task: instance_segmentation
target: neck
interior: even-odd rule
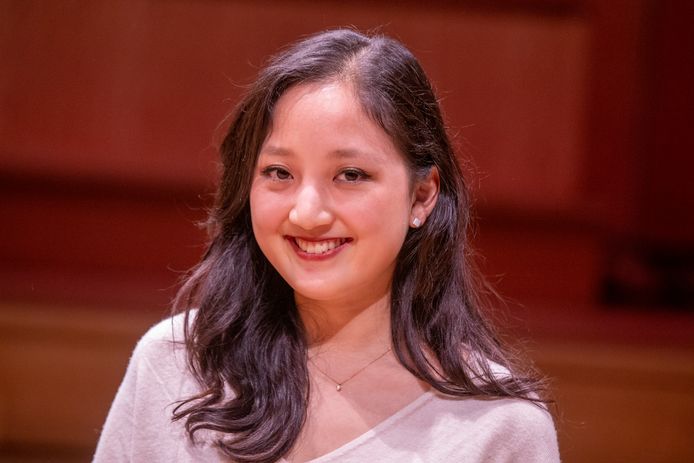
[[[297,306],[309,338],[309,345],[311,349],[321,349],[359,351],[384,348],[388,347],[390,343],[390,297],[388,292],[375,300],[328,302],[302,300],[301,296],[296,296]]]

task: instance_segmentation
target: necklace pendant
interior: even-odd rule
[[[339,393],[342,389],[342,385],[341,384],[337,384],[336,389]]]

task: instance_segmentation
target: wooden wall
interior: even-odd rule
[[[694,116],[692,89],[690,6],[688,2],[547,0],[355,2],[265,1],[0,1],[0,218],[0,420],[0,447],[24,459],[46,457],[41,449],[78,461],[90,452],[134,341],[149,323],[164,316],[179,277],[202,253],[205,235],[196,225],[209,205],[217,171],[215,147],[224,124],[219,124],[267,56],[295,38],[326,28],[349,25],[364,30],[377,28],[405,42],[420,59],[436,87],[477,198],[478,240],[484,270],[511,301],[505,313],[514,334],[535,340],[532,356],[556,381],[564,461],[670,461],[693,455],[683,436],[692,430],[694,316],[686,298],[694,246],[693,191],[688,184],[693,146],[687,131]],[[676,276],[685,292],[684,303],[670,309],[642,258],[642,248],[678,255]],[[647,289],[629,293],[633,279]]]
[[[500,9],[461,8],[445,1],[436,8],[423,8],[414,2],[345,5],[331,1],[328,8],[316,8],[313,2],[115,2],[6,2],[7,38],[1,43],[5,71],[0,78],[4,101],[0,131],[5,215],[15,217],[16,225],[5,232],[0,255],[15,264],[6,270],[6,291],[53,295],[54,288],[45,288],[57,274],[65,279],[69,268],[76,298],[85,297],[84,278],[100,280],[93,284],[143,284],[133,300],[142,302],[167,266],[183,270],[197,257],[202,236],[189,225],[207,202],[216,172],[215,129],[266,57],[282,45],[311,32],[340,25],[354,25],[365,31],[379,27],[410,45],[436,83],[457,142],[474,158],[471,175],[485,207],[569,215],[585,206],[581,183],[588,73],[586,67],[590,44],[586,21],[575,11]],[[123,293],[114,287],[111,297],[119,298]]]

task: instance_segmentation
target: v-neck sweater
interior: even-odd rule
[[[520,399],[458,398],[429,391],[363,434],[328,453],[307,463],[355,462],[559,462],[559,454],[555,428],[550,414],[542,407]],[[93,461],[97,463],[134,462],[154,463],[159,462],[221,462],[230,461],[215,447],[211,434],[199,433],[200,442],[193,444],[188,437],[182,421],[173,422],[171,418],[176,403],[199,392],[199,387],[188,369],[183,338],[183,315],[178,315],[154,325],[138,342],[102,430]]]

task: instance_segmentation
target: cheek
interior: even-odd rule
[[[250,207],[252,227],[257,241],[263,241],[265,237],[263,235],[271,230],[275,229],[283,221],[283,203],[278,195],[272,195],[265,192],[252,189],[250,197]]]
[[[349,217],[357,220],[352,222],[357,229],[368,231],[370,235],[381,237],[396,246],[401,245],[409,227],[410,204],[406,195],[393,195],[390,191],[356,203],[350,211]]]

